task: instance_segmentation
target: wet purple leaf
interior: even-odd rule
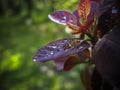
[[[77,19],[75,15],[68,11],[60,10],[56,10],[58,11],[55,11],[48,15],[49,19],[59,24],[65,25],[70,24],[77,25]]]
[[[70,38],[68,39],[63,39],[54,41],[50,43],[38,50],[34,57],[33,58],[34,62],[35,61],[45,62],[51,60],[55,59],[53,60],[60,58],[65,57],[69,55],[76,54],[74,53],[79,53],[83,51],[89,47],[89,44],[80,40],[81,39],[75,38]]]

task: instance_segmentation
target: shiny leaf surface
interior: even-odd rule
[[[38,61],[43,62],[48,61],[54,59],[56,59],[68,56],[69,55],[76,54],[74,53],[79,53],[83,51],[89,47],[89,44],[80,40],[77,38],[71,38],[73,39],[69,38],[71,39],[63,39],[54,41],[50,43],[38,50],[38,51],[33,58],[34,61]]]
[[[62,10],[64,11],[60,10],[56,10],[58,11],[55,11],[48,15],[49,19],[59,24],[66,25],[70,23],[70,24],[77,25],[77,19],[75,15],[70,12],[66,11]]]

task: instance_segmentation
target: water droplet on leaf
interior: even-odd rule
[[[34,62],[38,60],[34,59],[33,59]]]
[[[53,49],[54,47],[54,49],[58,47],[56,46],[52,46]]]
[[[82,47],[82,46],[78,48],[80,49],[84,48]]]
[[[51,51],[50,53],[51,55],[54,54],[54,51]]]

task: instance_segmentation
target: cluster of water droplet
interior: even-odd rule
[[[43,62],[53,59],[59,58],[63,56],[68,56],[66,55],[77,53],[85,47],[83,45],[85,44],[81,45],[81,40],[76,38],[73,39],[64,39],[55,41],[50,43],[39,50],[36,54],[33,59],[33,61],[39,61]]]

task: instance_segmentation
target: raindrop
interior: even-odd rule
[[[48,52],[46,55],[47,56],[49,56]]]
[[[82,46],[78,48],[80,49],[84,48],[82,47]]]
[[[66,16],[64,16],[63,19],[66,20]]]
[[[62,45],[64,45],[63,41],[61,44]]]
[[[46,54],[43,58],[43,59],[47,59],[49,56],[49,54]]]
[[[53,49],[54,47],[54,49],[58,47],[56,46],[52,46]]]
[[[66,16],[64,16],[61,20],[60,22],[65,23],[66,21]]]
[[[62,51],[64,50],[60,48],[58,51]]]
[[[51,51],[50,53],[51,55],[54,54],[54,51]]]
[[[61,23],[65,23],[66,21],[65,20],[61,20]]]
[[[38,60],[34,59],[33,59],[34,62]]]

